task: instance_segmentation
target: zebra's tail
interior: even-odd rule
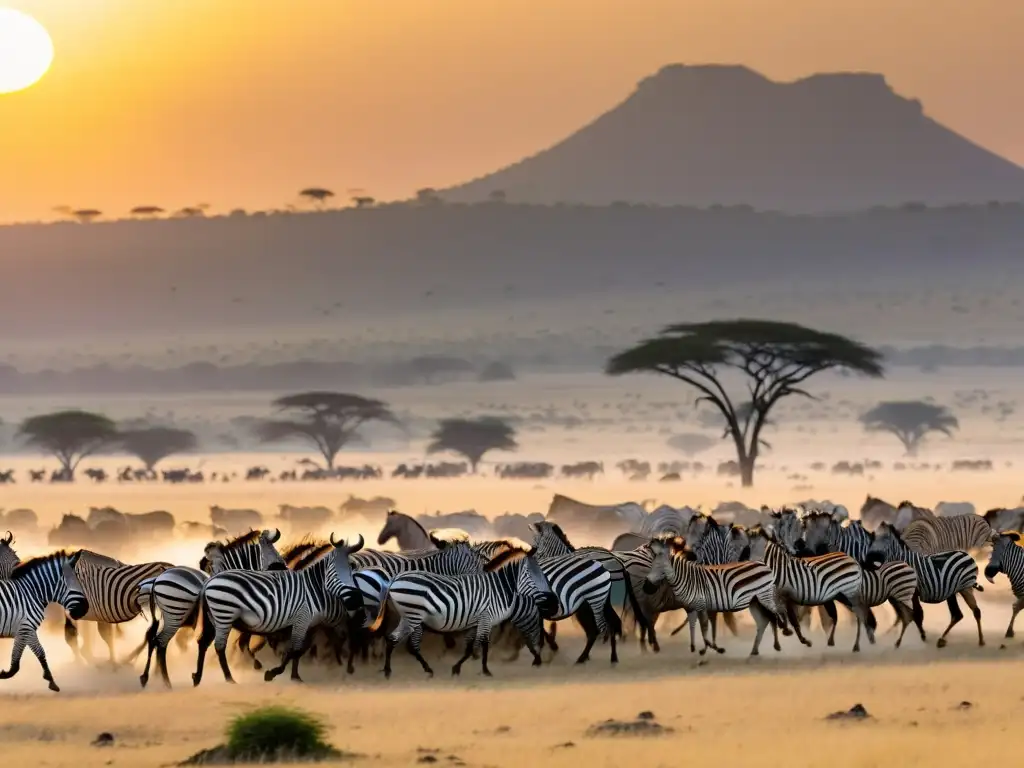
[[[642,637],[650,633],[650,626],[647,617],[637,599],[628,570],[624,572],[623,584],[631,613],[632,612],[636,625],[640,628]]]
[[[982,585],[976,583],[975,585],[974,583],[974,589],[980,592],[981,592],[985,591]]]
[[[732,635],[737,636],[738,631],[735,614],[734,612],[725,612],[720,614],[724,624],[730,631]]]
[[[152,611],[154,606],[153,595],[156,577],[152,577],[140,581],[138,587],[138,594],[136,600],[137,607],[142,611],[147,607]]]
[[[380,601],[377,613],[372,622],[367,627],[367,631],[372,634],[377,632],[383,622],[386,612],[386,606],[388,601],[390,589],[390,582],[383,592],[380,597]]]

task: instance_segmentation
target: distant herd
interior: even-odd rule
[[[978,643],[984,646],[976,555],[987,550],[986,578],[1005,573],[1014,591],[1013,618],[1024,605],[1024,549],[1018,544],[1024,509],[996,509],[979,516],[968,503],[946,503],[933,511],[905,502],[895,506],[869,496],[855,521],[841,504],[809,501],[793,508],[752,510],[736,503],[721,504],[710,514],[691,509],[633,503],[593,506],[556,494],[545,515],[507,515],[491,521],[473,512],[412,518],[387,507],[391,499],[351,500],[339,510],[282,505],[275,520],[290,532],[292,543],[279,549],[283,534],[254,510],[211,509],[209,527],[193,530],[191,538],[221,537],[204,545],[193,566],[154,561],[131,565],[90,548],[109,540],[165,544],[199,523],[177,525],[168,511],[129,515],[110,508],[92,508],[85,518],[70,515],[47,536],[63,550],[22,562],[12,532],[0,539],[0,635],[15,638],[11,664],[0,680],[17,674],[26,647],[38,658],[51,689],[59,691],[37,633],[50,604],[62,606],[65,638],[77,656],[80,622],[95,622],[114,662],[115,627],[144,614],[152,621],[144,641],[128,658],[147,652],[141,683],[147,685],[153,661],[168,686],[166,650],[174,637],[186,648],[189,628],[197,633],[198,652],[193,684],[201,683],[207,649],[212,645],[226,680],[233,680],[228,654],[230,635],[238,635],[234,647],[261,670],[260,652],[277,657],[265,676],[269,681],[287,669],[299,680],[299,661],[309,652],[354,671],[356,659],[384,658],[384,675],[391,676],[393,651],[402,645],[430,675],[434,672],[422,649],[426,632],[442,636],[448,649],[466,644],[451,673],[458,675],[466,660],[477,657],[488,676],[491,644],[498,641],[529,649],[534,665],[542,665],[541,648],[557,651],[556,622],[572,617],[583,628],[587,642],[577,661],[585,663],[599,638],[609,643],[612,663],[618,659],[617,642],[634,626],[642,645],[659,651],[658,617],[668,611],[685,610],[693,652],[699,627],[705,651],[724,652],[717,639],[718,615],[735,635],[735,612],[750,612],[756,630],[751,653],[757,656],[763,634],[771,628],[774,650],[781,650],[780,634],[812,645],[806,634],[811,609],[817,607],[830,646],[834,643],[838,604],[847,607],[856,622],[855,652],[864,633],[874,643],[877,624],[873,609],[888,603],[900,628],[896,648],[912,626],[924,641],[923,606],[946,602],[951,619],[938,644],[963,617],[958,600],[968,606],[977,624]],[[398,552],[366,548],[364,537],[320,539],[317,533],[338,526],[378,532],[377,546],[396,541]],[[12,510],[3,519],[10,525],[39,525],[29,510]],[[566,530],[611,542],[610,546],[574,546]]]

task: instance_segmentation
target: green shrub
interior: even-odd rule
[[[279,706],[267,706],[236,717],[228,726],[226,747],[232,758],[253,758],[259,756],[318,757],[336,752],[324,739],[327,727],[320,717],[311,713]]]

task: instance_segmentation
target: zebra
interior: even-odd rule
[[[695,638],[696,624],[699,619],[704,645],[699,654],[704,655],[709,647],[720,653],[724,652],[707,633],[707,614],[711,612],[728,612],[749,609],[755,621],[756,633],[751,656],[759,655],[759,647],[766,626],[772,624],[774,639],[774,650],[781,651],[778,635],[778,621],[781,616],[775,593],[775,578],[772,570],[763,563],[749,561],[711,565],[702,565],[696,562],[696,554],[689,549],[673,556],[669,541],[651,541],[650,549],[654,555],[650,571],[644,582],[644,592],[654,593],[659,584],[667,583],[689,616],[691,653],[695,650]]]
[[[280,665],[265,672],[264,679],[271,682],[292,662],[292,679],[299,681],[298,662],[307,649],[310,630],[318,625],[328,613],[332,601],[339,600],[349,612],[357,616],[363,611],[361,594],[354,581],[350,557],[362,548],[364,541],[362,535],[353,547],[335,539],[332,533],[330,541],[334,548],[330,555],[321,557],[301,571],[276,570],[263,572],[235,570],[223,571],[210,577],[203,586],[200,597],[203,628],[199,641],[197,668],[193,676],[194,687],[201,683],[206,652],[213,642],[226,681],[233,682],[226,654],[227,636],[233,627],[240,626],[252,634],[270,635],[290,627],[291,632],[288,649]]]
[[[626,553],[616,552],[594,546],[575,548],[559,525],[546,521],[529,524],[534,536],[533,549],[539,563],[543,563],[554,558],[572,555],[600,564],[610,575],[609,598],[616,585],[620,585],[623,592],[623,609],[630,608],[643,634],[649,629],[647,615],[643,612],[626,566]],[[590,613],[590,600],[576,605],[586,605],[577,617],[590,638],[593,632],[601,634],[607,630],[600,628],[605,622],[601,618],[602,613]],[[553,622],[541,638],[557,653],[558,647],[556,641],[557,625]],[[611,620],[613,625],[622,625],[617,615],[613,621],[607,613],[604,619]],[[568,612],[571,600],[560,605]],[[590,571],[592,578],[596,578],[596,571]],[[613,643],[613,660],[617,658]],[[574,614],[570,611],[561,618]],[[585,661],[587,656],[586,652],[581,658]],[[564,587],[560,594],[560,600],[564,593]]]
[[[534,658],[533,665],[538,667],[541,662],[538,647],[541,619],[558,611],[557,600],[534,552],[508,550],[484,566],[484,573],[456,578],[415,571],[402,574],[391,581],[386,598],[400,618],[398,626],[388,634],[384,670],[385,677],[390,679],[392,651],[400,641],[408,640],[408,649],[430,677],[434,672],[421,654],[420,649],[424,629],[447,633],[470,630],[465,652],[452,668],[452,675],[459,675],[464,662],[472,655],[475,648],[480,647],[483,675],[492,676],[488,666],[489,637],[492,629],[509,619],[519,628]]]
[[[199,596],[209,575],[228,570],[277,570],[285,568],[284,560],[274,546],[280,538],[280,530],[250,531],[226,543],[210,542],[206,547],[199,569],[184,567],[169,568],[157,577],[140,582],[139,601],[148,604],[152,621],[146,636],[148,652],[145,668],[139,679],[143,689],[148,683],[152,659],[155,650],[158,666],[165,686],[171,687],[166,662],[167,645],[183,626],[195,626],[198,615]]]
[[[19,557],[12,547],[14,540],[14,535],[8,530],[5,536],[0,539],[0,580],[6,580],[10,578],[14,570],[21,562]]]
[[[439,574],[453,576],[481,572],[486,560],[484,554],[476,551],[467,543],[458,543],[439,550],[420,551],[413,553],[398,553],[375,550],[366,550],[353,555],[352,564],[353,570],[362,570],[368,568],[379,568],[390,576],[409,570],[428,570]]]
[[[109,660],[112,667],[117,667],[114,648],[114,626],[134,619],[141,613],[142,607],[139,599],[141,582],[153,578],[174,567],[170,562],[152,562],[133,565],[127,565],[84,549],[76,565],[76,573],[88,599],[89,611],[80,620],[96,622],[99,634],[108,647]],[[78,659],[81,655],[76,641],[77,629],[69,619],[65,622],[65,639]],[[126,659],[130,664],[149,643],[145,639]]]
[[[989,561],[984,571],[984,575],[989,582],[993,582],[996,575],[1001,572],[1006,574],[1010,582],[1015,599],[1009,624],[1004,637],[1009,639],[1014,637],[1014,625],[1017,615],[1024,607],[1024,549],[1019,544],[1021,536],[1016,532],[1004,532],[995,535],[992,550]]]
[[[919,517],[908,524],[901,535],[904,542],[910,549],[920,554],[925,555],[958,550],[968,552],[979,549],[990,542],[992,533],[991,527],[984,517],[974,514],[967,514],[948,517]]]
[[[747,559],[745,553],[749,544],[749,540],[744,529],[734,524],[724,528],[712,516],[699,513],[692,516],[687,526],[684,539],[688,542],[695,542],[692,548],[697,564],[710,565],[732,563]],[[734,613],[726,612],[722,619],[734,637],[737,633]],[[712,612],[705,617],[711,621],[712,642],[717,642],[717,612]],[[677,635],[690,621],[689,613],[686,619],[670,635]]]
[[[813,644],[803,635],[795,610],[796,605],[821,605],[837,599],[850,607],[857,619],[857,631],[853,651],[859,653],[862,622],[866,626],[869,641],[873,642],[874,620],[865,607],[861,593],[863,580],[862,568],[854,559],[842,553],[835,553],[805,558],[794,557],[771,535],[758,525],[750,530],[750,559],[763,561],[775,574],[776,588],[799,640],[808,648]],[[827,644],[833,645],[835,626]]]
[[[958,594],[971,609],[977,623],[979,646],[985,646],[980,612],[973,590],[983,591],[982,586],[977,583],[978,565],[968,553],[961,551],[951,551],[928,555],[918,554],[908,547],[895,527],[888,523],[880,523],[867,556],[867,561],[875,563],[891,560],[900,560],[912,566],[917,574],[920,599],[922,603],[935,604],[945,601],[949,609],[951,621],[936,644],[940,649],[946,646],[946,637],[951,630],[964,616],[955,599]]]
[[[88,600],[74,570],[81,556],[80,551],[72,554],[60,551],[21,563],[13,569],[9,579],[0,581],[0,636],[14,639],[10,668],[0,672],[0,679],[10,679],[18,673],[23,652],[27,644],[39,661],[50,690],[56,692],[60,690],[54,679],[47,662],[44,649],[39,640],[38,633],[47,606],[51,603],[58,603],[76,620],[86,615],[89,609]]]
[[[887,602],[893,607],[897,617],[893,627],[900,626],[901,630],[894,647],[899,648],[905,633],[911,622],[917,626],[922,642],[926,642],[926,635],[923,625],[923,613],[918,593],[918,581],[916,572],[909,564],[896,560],[883,563],[876,570],[864,569],[862,591],[866,607],[871,608]],[[821,555],[831,552],[843,552],[862,564],[865,560],[873,540],[872,534],[863,528],[859,521],[854,521],[844,527],[831,513],[814,511],[804,517],[804,537],[801,542],[811,554]]]

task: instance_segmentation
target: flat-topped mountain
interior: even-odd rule
[[[1024,170],[927,117],[920,102],[896,94],[881,75],[866,73],[817,74],[794,82],[775,82],[744,66],[693,66],[674,64],[641,81],[628,99],[554,146],[496,172],[445,191],[444,198],[454,201],[481,201],[496,193],[510,201],[549,204],[561,202],[603,205],[618,202],[700,206],[748,204],[760,209],[800,212],[826,212],[917,202],[932,205],[1024,200]]]

